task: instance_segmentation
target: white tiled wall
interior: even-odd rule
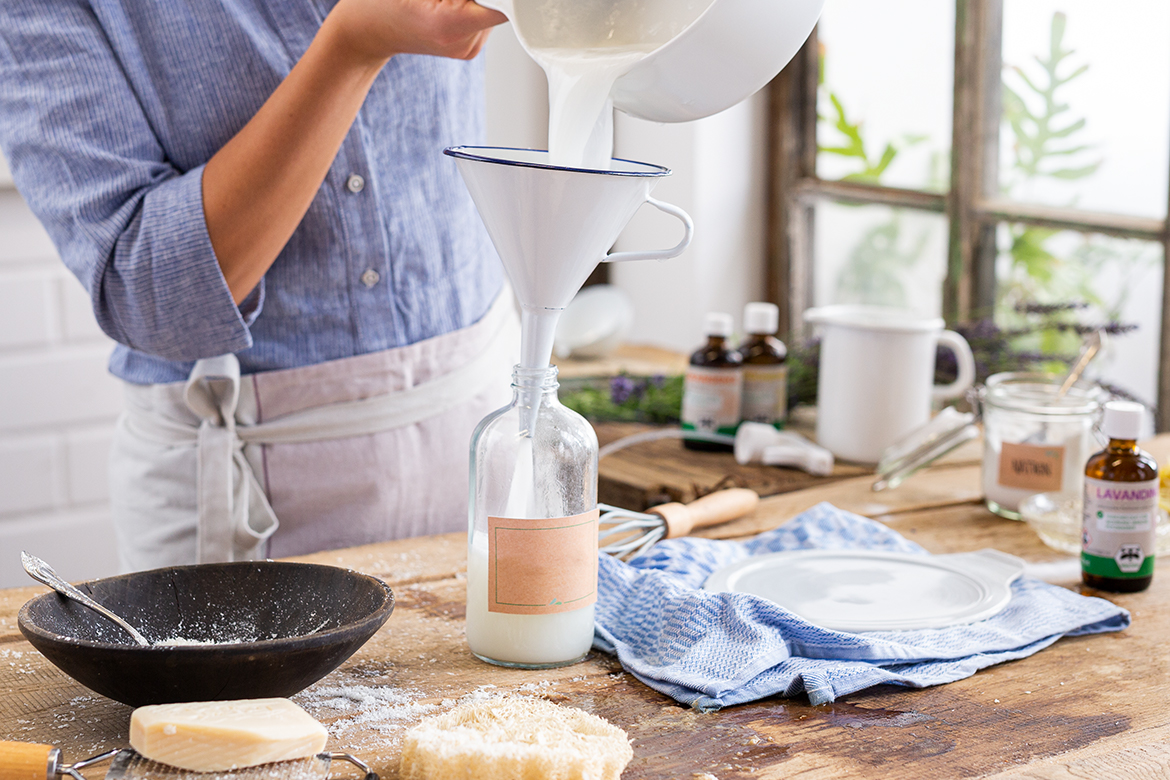
[[[77,580],[113,574],[117,564],[109,517],[106,475],[107,455],[114,421],[120,408],[120,387],[105,369],[112,342],[96,327],[88,297],[76,279],[64,268],[46,234],[10,183],[6,168],[0,167],[0,588],[31,583],[20,568],[19,552],[23,549],[47,560],[67,579]]]

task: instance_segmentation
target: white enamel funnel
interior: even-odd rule
[[[503,264],[522,309],[522,367],[545,368],[550,362],[557,319],[598,263],[642,259],[666,259],[678,256],[690,243],[693,233],[693,222],[681,208],[650,198],[650,191],[659,179],[670,174],[669,169],[651,164],[613,159],[611,170],[572,169],[549,165],[546,151],[480,147],[452,147],[444,153],[454,157]],[[686,234],[676,246],[664,250],[611,253],[607,252],[642,203],[648,203],[682,221]]]

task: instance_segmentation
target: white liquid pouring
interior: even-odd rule
[[[533,48],[528,51],[545,71],[549,82],[549,151],[551,164],[566,167],[609,170],[613,149],[613,108],[610,93],[615,82],[656,48],[657,44],[583,48]]]

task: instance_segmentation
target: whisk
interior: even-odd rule
[[[687,504],[673,502],[653,507],[642,513],[602,504],[597,505],[601,511],[599,541],[601,551],[619,558],[641,555],[661,539],[685,536],[695,529],[716,525],[739,518],[753,511],[759,503],[759,495],[752,490],[741,488],[730,488],[711,493]]]

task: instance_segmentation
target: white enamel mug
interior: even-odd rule
[[[820,327],[821,339],[818,379],[817,421],[817,442],[841,459],[863,463],[877,463],[887,446],[930,420],[932,400],[958,397],[975,382],[975,363],[970,347],[962,335],[944,329],[944,320],[894,308],[858,305],[834,305],[805,310],[804,320]],[[933,383],[936,349],[940,344],[951,349],[957,357],[958,375],[953,383],[937,386]]]

